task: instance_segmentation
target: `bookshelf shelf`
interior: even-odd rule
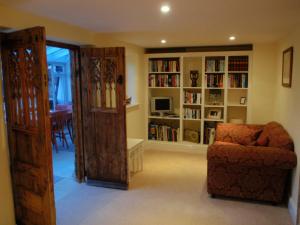
[[[206,108],[222,108],[225,106],[223,105],[205,105]]]
[[[183,106],[201,106],[201,104],[193,104],[187,103],[183,103]]]
[[[228,88],[228,90],[248,90],[248,88]]]
[[[150,142],[161,144],[166,143],[173,145],[191,145],[207,147],[215,133],[215,129],[218,123],[238,121],[247,122],[249,109],[248,94],[251,89],[250,79],[251,75],[250,61],[251,61],[250,52],[238,52],[221,52],[207,53],[203,52],[191,53],[173,53],[153,54],[146,56],[148,70],[146,73],[147,77],[146,81],[148,85],[147,98],[150,103],[152,97],[172,97],[173,101],[173,111],[180,117],[171,117],[151,116],[151,104],[145,104],[148,112],[147,127],[147,134],[152,134],[149,129],[161,126],[171,130],[177,134],[175,141],[162,141],[160,137],[153,141],[153,136],[148,136]],[[161,133],[161,128],[156,129]],[[243,100],[245,104],[239,104]],[[197,139],[191,140],[191,136]],[[220,119],[210,119],[212,118],[222,118]]]
[[[195,119],[187,118],[182,119],[185,121],[199,121],[200,123],[201,119]]]
[[[168,120],[180,120],[180,118],[178,117],[168,117],[154,116],[148,116],[149,119],[153,119]]]
[[[187,86],[183,87],[183,89],[190,89],[193,90],[191,89],[200,90],[203,88],[201,87],[185,87]]]
[[[212,121],[215,122],[213,121],[220,122],[224,122],[224,119],[213,119],[205,118],[204,121]]]
[[[238,104],[229,104],[226,106],[231,107],[248,107],[248,105],[244,104],[246,105]]]
[[[229,74],[232,74],[230,73],[235,74],[248,73],[248,71],[228,71]]]
[[[214,71],[212,72],[206,71],[205,74],[222,74],[220,75],[225,74],[225,71]]]
[[[156,75],[165,74],[179,74],[182,72],[149,72],[149,74],[158,74]]]
[[[147,87],[150,89],[178,89],[179,91],[180,87]]]

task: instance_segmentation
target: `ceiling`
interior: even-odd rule
[[[289,33],[295,26],[300,25],[300,0],[167,0],[168,2],[161,0],[71,0],[9,0],[0,0],[1,3],[6,4],[19,9],[89,29],[95,32],[104,32],[120,40],[146,47],[177,46],[207,45],[214,44],[230,44],[271,42],[275,42]],[[166,15],[162,15],[160,11],[160,6],[164,3],[168,3],[171,7],[170,13]],[[231,35],[236,35],[237,39],[235,42],[229,42],[227,38]],[[167,45],[159,44],[162,38],[167,39]]]

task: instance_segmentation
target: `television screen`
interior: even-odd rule
[[[156,111],[165,110],[170,110],[170,99],[156,99],[155,102],[155,109]]]

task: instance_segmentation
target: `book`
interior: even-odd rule
[[[241,74],[237,73],[239,74],[228,74],[228,87],[231,88],[248,88],[248,74]]]
[[[200,105],[201,103],[201,93],[197,92],[185,91],[184,94],[184,103],[187,104],[195,104]]]
[[[179,63],[179,59],[151,59],[149,62],[149,71],[152,72],[179,72],[180,70]]]
[[[184,109],[184,118],[189,119],[200,119],[201,117],[201,109],[185,108]]]
[[[206,74],[205,79],[207,81],[205,81],[208,88],[222,88],[223,86],[223,74]]]
[[[148,139],[151,140],[168,141],[173,142],[177,142],[179,139],[180,135],[179,133],[180,131],[178,127],[172,127],[167,125],[161,124],[157,124],[153,122],[150,122],[148,126],[149,131],[148,132]]]
[[[149,87],[179,87],[180,85],[180,75],[178,74],[149,74],[149,81],[148,83]]]

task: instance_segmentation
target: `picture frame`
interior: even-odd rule
[[[285,87],[289,87],[289,89],[292,85],[292,81],[293,63],[293,47],[289,47],[289,48],[283,51],[282,72],[282,86]]]
[[[208,119],[221,119],[222,114],[222,110],[220,109],[210,109],[208,112]]]
[[[245,105],[246,103],[246,97],[241,97],[240,99],[240,103],[241,105]]]

